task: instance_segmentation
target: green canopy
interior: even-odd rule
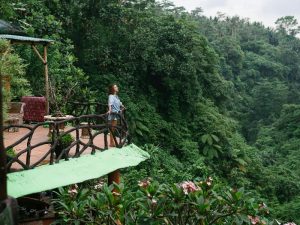
[[[53,165],[44,165],[31,170],[26,170],[7,174],[8,195],[16,198],[30,194],[53,189],[59,187],[81,182],[92,179],[98,178],[119,169],[137,165],[141,162],[150,158],[150,155],[133,144],[132,144],[122,148],[114,148],[101,152],[97,152],[93,155],[89,154],[80,156],[79,158],[73,158],[68,161],[62,160],[58,163]]]

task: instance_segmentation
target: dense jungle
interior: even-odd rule
[[[126,205],[128,207],[142,207],[135,215],[122,214],[121,222],[127,219],[127,224],[271,224],[275,221],[300,223],[300,41],[298,37],[300,30],[296,18],[288,15],[277,20],[275,28],[265,27],[261,22],[253,22],[238,16],[230,17],[221,13],[212,18],[204,16],[201,7],[189,12],[182,7],[177,7],[169,1],[141,0],[22,0],[0,0],[0,18],[18,26],[30,36],[47,38],[56,41],[49,47],[49,77],[51,85],[51,110],[58,106],[64,110],[67,95],[77,101],[95,101],[107,104],[107,87],[112,83],[118,84],[120,91],[119,95],[125,107],[132,142],[149,152],[151,159],[134,168],[122,170],[124,198],[132,202],[141,201],[139,206]],[[11,100],[18,100],[23,94],[44,95],[43,66],[28,46],[18,45],[11,47],[16,68],[12,72],[12,93],[8,93]],[[111,224],[102,221],[103,215],[98,215],[91,219],[86,212],[86,206],[79,210],[85,199],[101,199],[108,195],[107,186],[102,197],[96,193],[89,193],[89,184],[79,185],[83,194],[76,199],[67,199],[67,189],[60,189],[61,217],[66,224],[76,224],[82,218],[81,224]],[[171,193],[176,197],[176,185],[185,181],[201,182],[194,188],[203,190],[202,195],[179,201],[193,201],[205,208],[195,208],[195,213],[187,214],[190,209],[179,208],[185,216],[178,216],[175,202],[164,202]],[[150,194],[158,197],[149,199],[140,193]],[[73,211],[71,206],[75,201],[78,212]],[[226,192],[233,200],[224,201]],[[263,215],[258,211],[267,207]],[[138,181],[147,191],[137,186]],[[212,180],[214,187],[209,191]],[[178,221],[179,217],[187,220]],[[210,214],[214,210],[219,213]]]

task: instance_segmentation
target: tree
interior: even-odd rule
[[[276,20],[275,24],[277,25],[276,30],[277,28],[277,31],[285,33],[292,36],[296,36],[299,32],[300,31],[300,27],[298,26],[298,22],[296,18],[293,16],[284,16],[286,17],[282,17]]]
[[[1,0],[0,9],[0,18],[3,19],[8,19],[14,16],[14,9],[12,4],[10,0]]]
[[[12,100],[18,100],[24,95],[28,95],[31,93],[29,84],[25,77],[24,78],[25,70],[26,66],[21,58],[14,51],[7,41],[0,40],[0,68],[1,78],[4,82],[4,87],[8,87],[6,81],[10,84],[11,88],[3,88],[4,96],[4,117],[6,117],[7,104]]]

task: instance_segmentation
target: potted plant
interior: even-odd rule
[[[63,151],[63,150],[67,148],[71,145],[74,140],[74,137],[69,133],[58,137],[58,142],[54,150],[55,152],[56,158],[58,158]],[[66,156],[65,152],[60,159],[64,159]]]
[[[16,154],[13,148],[10,148],[6,150],[7,158],[7,163],[16,156]]]

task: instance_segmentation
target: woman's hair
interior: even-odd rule
[[[114,87],[116,84],[111,84],[108,89],[108,94],[115,94]]]

